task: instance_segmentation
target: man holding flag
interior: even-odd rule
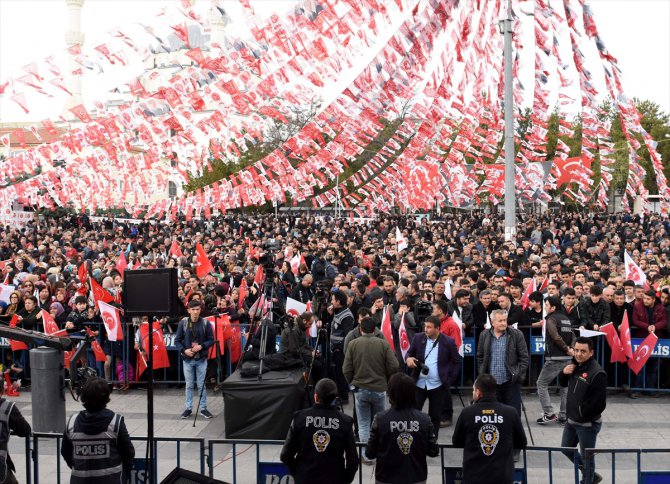
[[[652,333],[659,338],[663,338],[667,324],[667,314],[664,306],[658,301],[654,290],[650,290],[644,293],[641,301],[636,302],[634,306],[631,333],[632,337],[639,338],[646,338]],[[651,358],[647,361],[645,371],[637,373],[634,387],[655,388],[657,384],[659,361],[657,358]],[[632,398],[639,396],[635,393],[630,393]]]
[[[349,384],[354,386],[354,392],[359,433],[359,440],[364,443],[368,441],[371,424],[375,415],[385,409],[387,384],[390,377],[398,371],[399,365],[394,353],[388,341],[375,337],[374,332],[376,325],[374,319],[368,317],[363,319],[360,325],[361,337],[355,339],[349,343],[343,365],[343,374]],[[369,464],[373,463],[363,453],[363,464]]]

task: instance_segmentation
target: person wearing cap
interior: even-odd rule
[[[296,484],[304,484],[318,482],[322,484],[347,484],[352,482],[358,469],[359,460],[356,448],[353,426],[353,418],[337,410],[335,404],[338,394],[337,386],[333,380],[325,378],[316,383],[314,398],[315,403],[313,407],[295,413],[279,458],[287,467]]]
[[[188,305],[189,316],[180,321],[175,338],[175,345],[182,358],[182,363],[186,385],[185,390],[185,408],[180,418],[187,419],[192,415],[193,395],[194,382],[202,396],[200,403],[200,414],[206,419],[214,418],[207,408],[207,400],[206,389],[204,389],[209,349],[214,343],[214,339],[211,324],[200,316],[201,310],[201,303],[196,300],[191,300]]]

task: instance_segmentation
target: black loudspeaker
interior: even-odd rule
[[[178,316],[178,276],[176,268],[161,268],[155,269],[124,270],[124,280],[123,297],[125,316]]]
[[[161,484],[229,484],[225,482],[218,480],[190,471],[176,467],[163,481],[162,479]]]

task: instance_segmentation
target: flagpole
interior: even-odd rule
[[[514,134],[513,76],[512,63],[512,0],[508,0],[507,13],[507,18],[499,22],[500,29],[504,36],[504,105],[505,127],[505,141],[504,145],[505,153],[505,240],[509,241],[515,239],[516,227],[516,207],[514,177],[515,173],[514,161],[515,157]]]

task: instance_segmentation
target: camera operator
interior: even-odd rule
[[[344,360],[344,339],[354,327],[355,322],[354,317],[347,305],[347,295],[340,291],[332,293],[331,304],[328,308],[328,313],[332,315],[330,339],[331,362],[331,369],[335,380],[338,386],[339,395],[343,405],[348,403],[349,391],[349,387],[342,371],[342,367]]]
[[[443,404],[451,384],[456,381],[461,369],[461,359],[454,340],[440,332],[440,319],[435,316],[430,316],[425,319],[424,333],[416,334],[407,353],[406,363],[408,367],[414,369],[413,374],[416,384],[416,408],[421,411],[427,398],[429,402],[429,414],[437,437],[439,431]]]
[[[280,337],[279,352],[301,360],[304,367],[311,368],[311,376],[313,383],[321,380],[323,368],[320,353],[311,347],[307,335],[307,330],[311,324],[316,324],[314,315],[309,311],[297,316],[295,323],[290,325],[283,330]]]
[[[181,320],[175,336],[175,345],[182,356],[182,361],[185,380],[185,409],[180,418],[185,419],[190,417],[192,413],[192,405],[194,380],[198,389],[202,391],[202,399],[200,403],[200,414],[207,419],[214,417],[207,409],[207,398],[204,386],[208,359],[208,351],[214,342],[211,324],[200,316],[201,310],[200,302],[193,300],[188,305],[189,316]]]

